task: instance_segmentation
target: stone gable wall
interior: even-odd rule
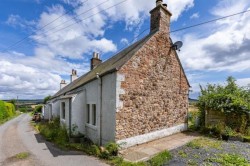
[[[169,56],[170,39],[168,34],[161,31],[159,31],[137,52],[135,56],[128,61],[117,73],[125,76],[125,80],[120,84],[125,93],[119,95],[120,99],[123,103],[123,107],[118,110],[116,114],[116,140],[119,140],[132,137],[175,126],[187,122],[188,100],[188,85],[177,59],[174,51],[173,50]]]

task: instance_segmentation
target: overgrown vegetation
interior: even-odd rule
[[[192,140],[194,141],[188,143],[187,146],[192,148],[195,149],[204,148],[208,148],[221,149],[221,141],[217,141],[213,140],[203,137],[195,140]]]
[[[54,120],[47,123],[39,123],[37,128],[40,132],[46,139],[46,140],[51,141],[59,145],[59,146],[63,146],[69,142],[68,136],[67,132],[66,127],[62,127],[60,124],[60,119],[58,118],[54,119]]]
[[[236,80],[232,77],[228,77],[227,82],[225,86],[221,85],[216,85],[208,84],[206,88],[201,87],[201,95],[197,104],[199,108],[200,114],[200,123],[202,127],[205,127],[205,111],[212,111],[219,112],[225,117],[224,121],[220,122],[220,124],[213,124],[213,126],[206,126],[214,131],[217,134],[224,134],[231,135],[239,133],[243,135],[249,135],[248,131],[250,126],[249,118],[250,112],[250,91],[242,87],[240,87],[236,84]]]
[[[224,166],[236,165],[237,166],[249,166],[250,164],[248,161],[248,160],[241,156],[234,154],[219,154],[221,155],[217,155],[217,157],[215,157],[207,159],[207,161],[212,162],[216,162]]]
[[[12,103],[7,103],[3,101],[0,100],[0,124],[4,123],[6,121],[15,116],[16,112],[15,107]]]
[[[123,158],[119,157],[118,154],[119,148],[120,148],[118,144],[110,142],[103,147],[100,147],[94,144],[92,141],[85,137],[82,138],[81,143],[70,143],[66,128],[61,126],[60,124],[60,120],[61,119],[57,118],[49,122],[42,122],[35,124],[36,129],[44,136],[46,140],[50,141],[58,145],[61,149],[77,150],[81,151],[89,155],[95,156],[105,160],[108,163],[115,166],[157,166],[162,165],[168,161],[171,157],[170,153],[166,151],[159,154],[154,157],[150,160],[146,162],[131,163],[131,162],[124,161]]]

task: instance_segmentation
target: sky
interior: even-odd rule
[[[100,53],[101,59],[105,61],[126,47],[149,33],[150,17],[149,11],[155,7],[155,0],[43,0],[1,0],[0,5],[0,99],[12,99],[18,97],[24,99],[43,99],[45,96],[52,95],[58,91],[60,87],[60,83],[62,79],[69,83],[70,79],[71,70],[76,68],[79,77],[90,70],[90,60],[94,51]],[[173,41],[183,41],[183,46],[178,54],[191,86],[190,98],[197,98],[200,93],[199,85],[205,86],[209,83],[216,84],[223,84],[228,76],[232,76],[237,79],[237,83],[241,86],[247,86],[250,82],[250,12],[242,14],[200,26],[176,32],[170,34]],[[233,14],[250,9],[250,0],[164,0],[173,15],[171,19],[171,31],[176,30],[214,19]]]

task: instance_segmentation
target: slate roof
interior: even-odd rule
[[[65,95],[66,93],[76,89],[95,79],[96,79],[96,73],[100,74],[99,75],[99,76],[103,76],[109,73],[119,70],[128,60],[132,58],[135,53],[149,40],[156,32],[153,32],[151,33],[142,39],[128,47],[122,51],[112,57],[106,61],[100,64],[95,68],[77,79],[62,89],[57,92],[53,97],[52,95],[52,99],[62,95]]]

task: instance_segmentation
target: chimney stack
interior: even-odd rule
[[[91,60],[91,70],[92,70],[97,66],[102,63],[102,60],[100,60],[100,56],[99,53],[94,52],[93,54],[93,58]]]
[[[65,80],[62,80],[60,84],[60,90],[64,88],[66,85],[67,87],[67,84]]]
[[[77,74],[77,70],[72,69],[71,80],[71,82],[75,81],[78,77]]]
[[[170,11],[167,8],[167,4],[163,4],[163,0],[156,0],[156,7],[152,10],[150,11],[151,17],[151,28],[150,26],[151,32],[156,30],[160,31],[164,31],[168,33],[170,32],[170,19],[172,15]]]

